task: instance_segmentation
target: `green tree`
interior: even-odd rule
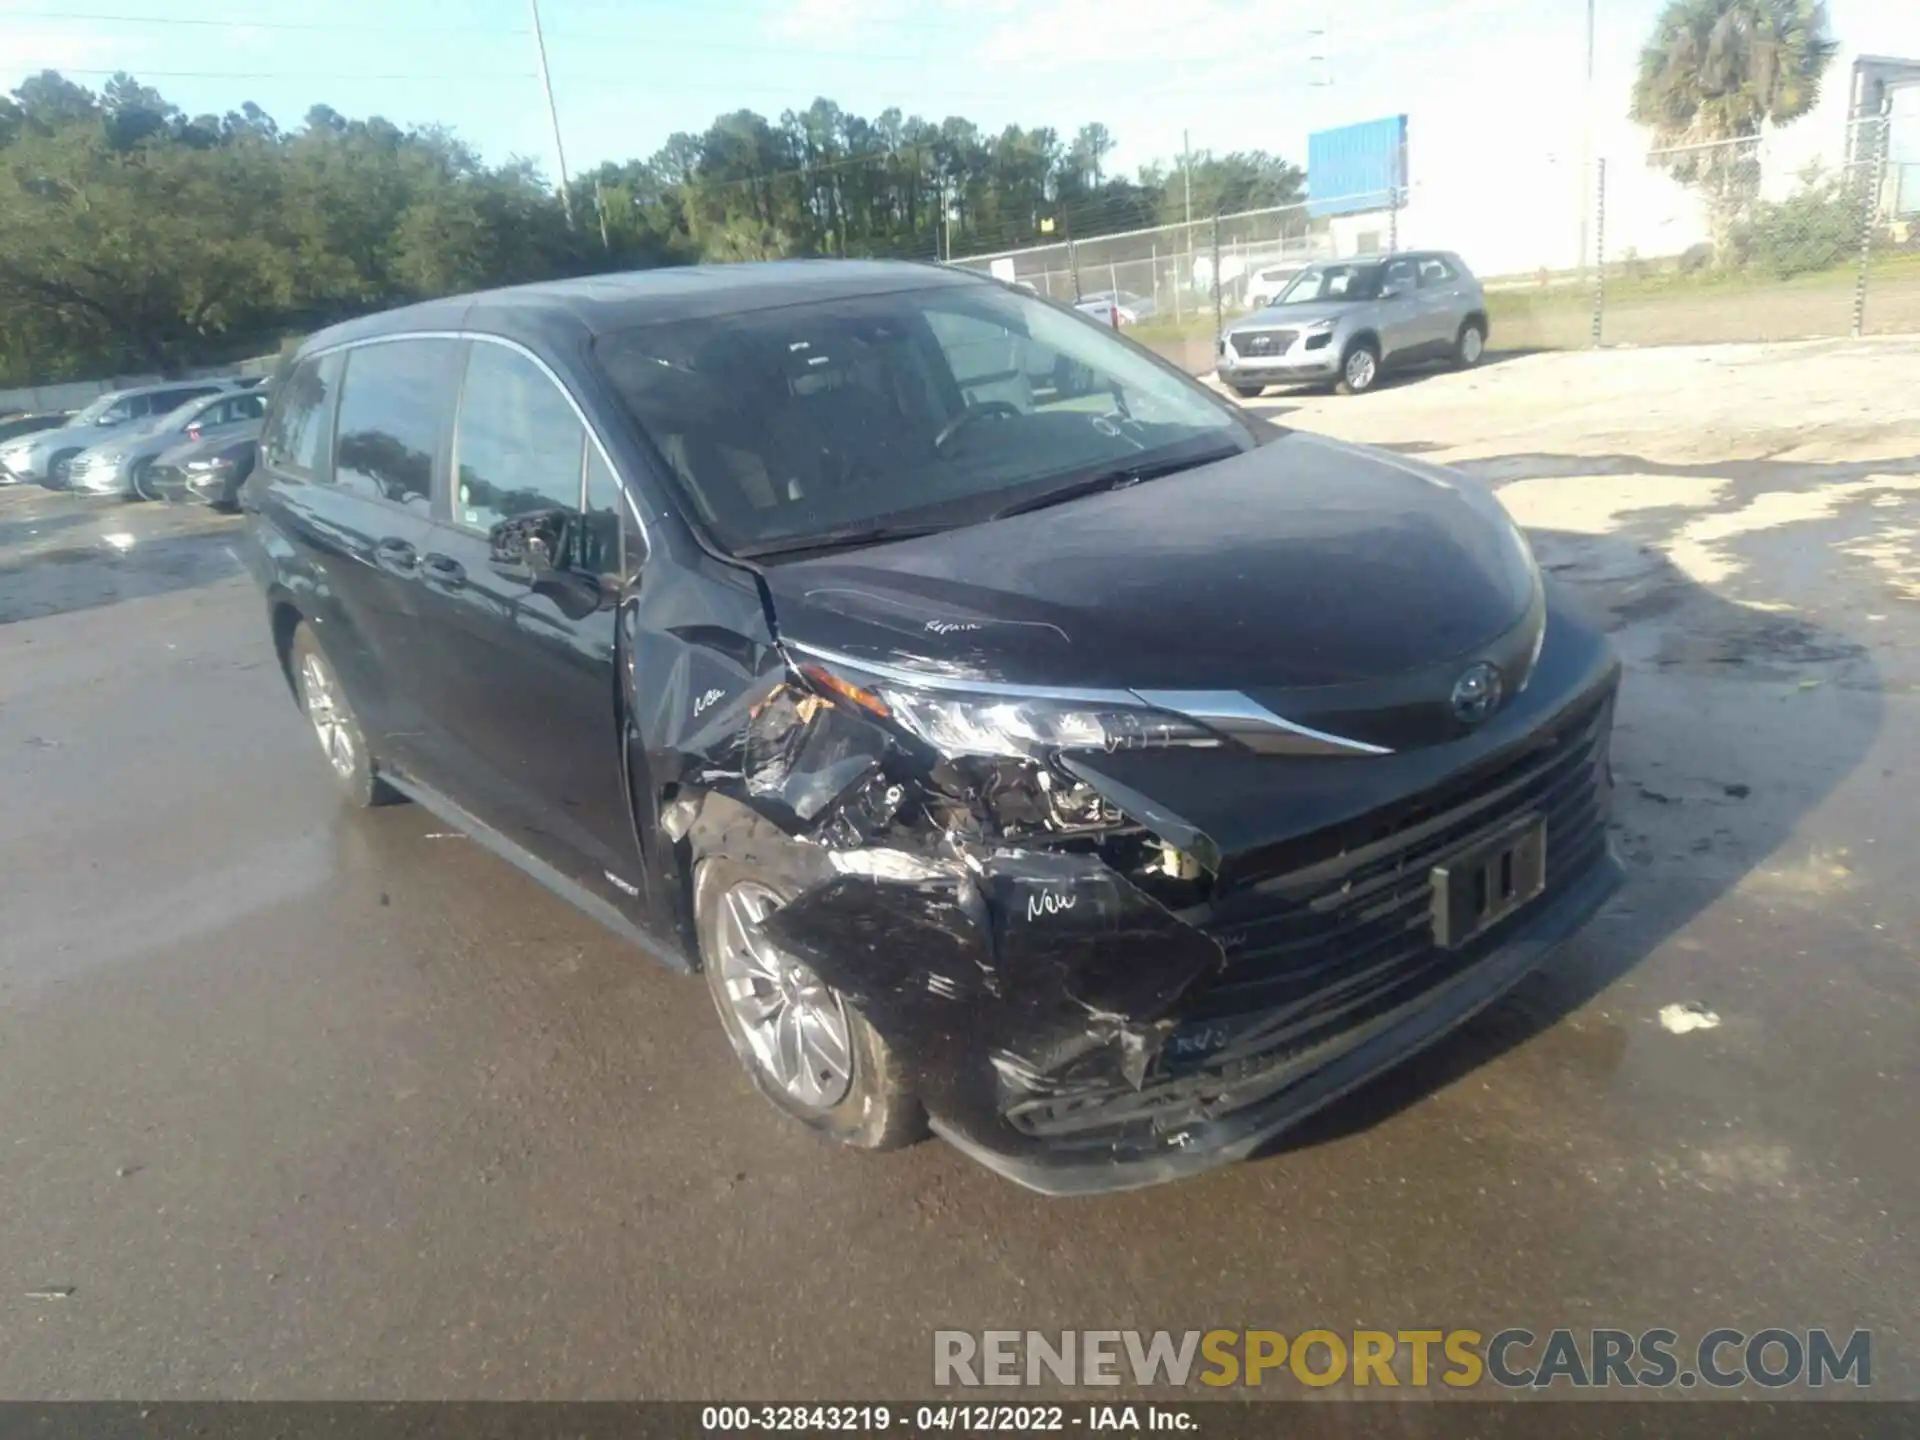
[[[1752,142],[1766,125],[1785,126],[1809,112],[1818,101],[1821,81],[1838,48],[1822,0],[1669,0],[1640,54],[1629,117],[1652,131],[1655,145],[1670,152],[1656,159],[1674,178],[1704,193],[1714,222],[1716,251],[1723,254],[1734,223],[1756,196],[1759,182],[1758,154]]]

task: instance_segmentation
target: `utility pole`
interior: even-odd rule
[[[543,89],[548,110],[559,171],[559,192],[568,229],[573,229],[574,219],[568,184],[568,171],[542,30],[537,0],[529,0],[533,33]]]
[[[1192,224],[1191,183],[1191,157],[1190,132],[1183,130],[1183,168],[1185,183],[1185,220],[1188,227]]]

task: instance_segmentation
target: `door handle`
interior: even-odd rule
[[[376,562],[386,568],[406,573],[410,573],[417,569],[419,562],[418,554],[414,546],[405,540],[394,538],[386,538],[377,542],[374,548]]]
[[[441,554],[429,552],[420,563],[427,581],[457,588],[465,583],[466,573],[463,565],[455,559]]]

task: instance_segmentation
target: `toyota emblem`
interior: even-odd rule
[[[1488,662],[1478,662],[1471,666],[1456,680],[1449,697],[1450,709],[1457,720],[1466,725],[1477,725],[1496,709],[1502,697],[1503,684],[1499,670]]]

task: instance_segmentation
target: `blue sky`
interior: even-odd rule
[[[1584,67],[1584,0],[1292,0],[740,0],[541,0],[569,166],[651,154],[672,130],[701,130],[717,113],[745,106],[773,116],[823,95],[868,116],[890,105],[936,120],[958,113],[992,129],[1014,121],[1072,130],[1097,118],[1115,133],[1122,168],[1175,155],[1187,130],[1196,149],[1266,148],[1303,161],[1307,130],[1402,111],[1410,113],[1415,182],[1426,154],[1455,166],[1498,165],[1502,152],[1561,153],[1578,146]],[[288,126],[319,101],[356,117],[379,112],[398,123],[446,123],[494,160],[524,154],[555,170],[524,0],[327,0],[0,0],[0,89],[46,66],[98,87],[113,69],[130,69],[191,112],[228,110],[251,98]],[[1622,116],[1634,56],[1660,0],[1598,0],[1597,107],[1602,148],[1633,143]],[[1852,51],[1920,55],[1920,7],[1907,0],[1835,0],[1832,14],[1845,51],[1829,82],[1837,100]]]

